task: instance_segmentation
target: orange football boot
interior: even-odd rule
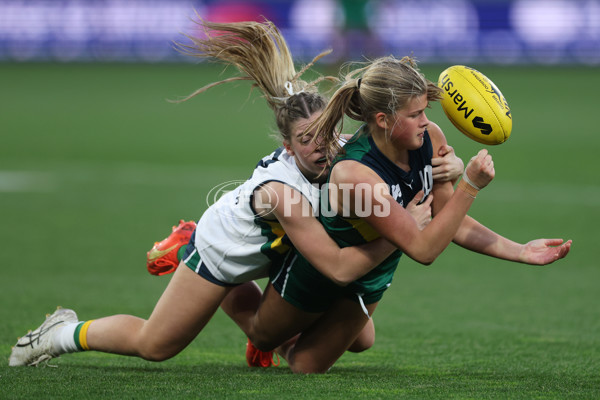
[[[246,351],[246,359],[249,367],[264,367],[277,366],[281,363],[277,354],[274,355],[278,358],[276,363],[273,359],[273,351],[265,352],[258,349],[251,343],[250,339],[248,339]]]
[[[196,228],[196,223],[192,221],[185,222],[184,220],[180,220],[178,226],[173,226],[171,234],[165,239],[160,242],[156,242],[150,251],[147,252],[147,268],[150,274],[155,275],[164,275],[174,272],[179,264],[178,252],[181,247],[188,244],[193,233]]]

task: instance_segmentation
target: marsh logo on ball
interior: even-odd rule
[[[464,66],[451,66],[441,73],[438,80],[438,86],[443,90],[442,107],[446,115],[456,128],[464,134],[474,140],[483,144],[494,145],[505,142],[511,134],[512,126],[512,115],[508,103],[500,91],[493,82],[480,72],[472,68]]]

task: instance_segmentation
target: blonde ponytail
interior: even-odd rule
[[[195,91],[183,100],[187,100],[217,85],[238,80],[250,80],[261,90],[269,106],[276,111],[281,104],[292,95],[307,91],[317,91],[316,82],[308,83],[300,79],[301,75],[313,65],[316,61],[331,52],[327,51],[320,54],[299,72],[295,70],[293,58],[285,40],[278,28],[271,21],[257,22],[253,21],[229,23],[218,23],[206,21],[198,17],[197,23],[202,29],[204,37],[186,35],[192,44],[177,43],[177,47],[180,52],[192,56],[202,58],[213,58],[225,64],[234,66],[244,75],[212,83]],[[319,81],[336,79],[330,76]]]
[[[289,141],[293,122],[301,118],[308,119],[314,112],[323,110],[328,101],[318,92],[318,85],[323,81],[339,82],[338,78],[330,76],[320,76],[311,82],[307,82],[301,79],[302,75],[320,59],[331,52],[331,50],[324,51],[318,55],[298,72],[296,72],[292,56],[285,40],[278,28],[271,21],[255,22],[216,23],[205,21],[198,17],[196,22],[202,29],[204,37],[188,36],[192,44],[177,44],[178,50],[183,53],[194,57],[215,59],[227,65],[234,65],[243,75],[211,83],[195,91],[180,101],[185,101],[217,85],[242,80],[254,81],[253,86],[258,87],[263,94],[269,106],[275,113],[277,126],[283,139]]]

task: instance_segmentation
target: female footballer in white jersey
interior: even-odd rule
[[[34,365],[65,353],[92,350],[139,357],[149,360],[160,361],[174,356],[187,346],[203,328],[220,305],[246,333],[250,332],[252,320],[260,301],[261,292],[250,280],[266,276],[270,264],[281,262],[288,253],[290,243],[326,276],[336,282],[346,284],[360,277],[394,250],[394,246],[382,240],[367,245],[341,249],[329,236],[315,217],[313,208],[317,207],[318,191],[312,184],[323,182],[329,160],[313,133],[305,134],[305,129],[320,115],[327,102],[316,90],[318,80],[309,84],[299,79],[305,68],[297,74],[285,41],[275,26],[269,23],[214,24],[202,21],[203,28],[219,34],[194,40],[194,45],[183,48],[192,54],[204,57],[213,57],[235,66],[247,76],[216,82],[195,92],[193,96],[215,85],[237,79],[253,80],[263,93],[270,107],[274,110],[285,148],[263,159],[248,182],[224,197],[207,211],[199,222],[194,239],[185,249],[183,268],[177,269],[148,320],[129,315],[115,315],[94,320],[80,321],[73,310],[60,309],[46,319],[42,326],[18,340],[9,359],[9,366]],[[461,174],[462,164],[449,148],[441,153],[448,155],[440,162],[439,174],[447,179]],[[411,207],[419,224],[425,225],[431,217],[429,200],[418,207],[415,200]],[[366,343],[372,342],[373,329],[372,324],[365,327]],[[348,349],[358,351],[365,348],[359,334],[356,346],[351,345]],[[259,358],[257,365],[263,365],[264,358]],[[286,227],[286,235],[281,227],[283,222]]]

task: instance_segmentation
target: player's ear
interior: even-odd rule
[[[387,122],[387,114],[386,114],[382,112],[379,112],[375,114],[375,121],[378,127],[385,130],[388,127]]]
[[[293,157],[294,156],[294,152],[291,146],[289,141],[288,140],[284,140],[283,143],[283,145],[285,149],[288,154],[289,155]]]

